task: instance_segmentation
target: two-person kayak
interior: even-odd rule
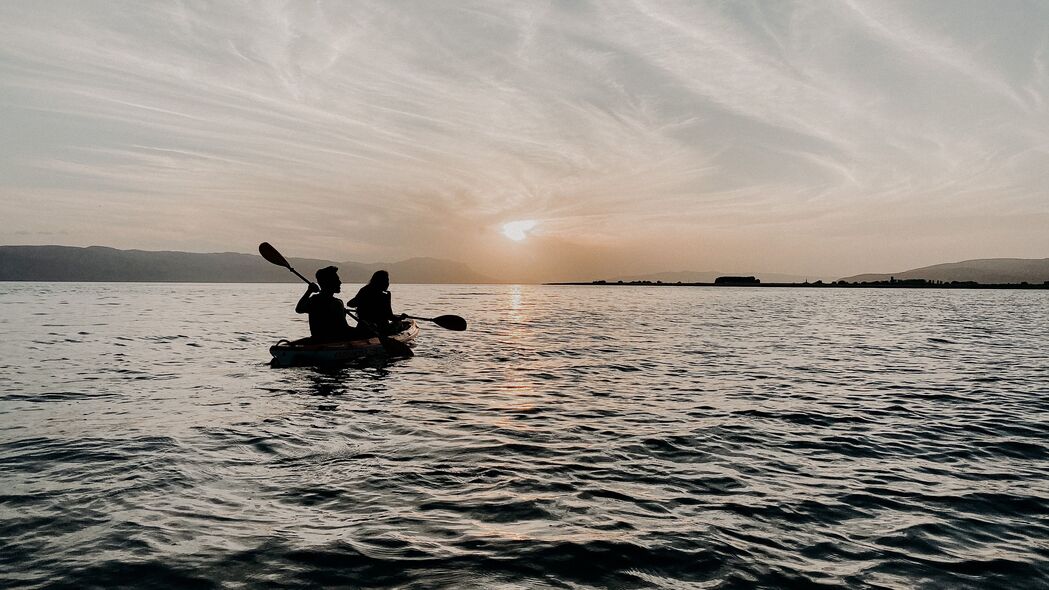
[[[294,366],[336,364],[363,357],[388,354],[389,344],[384,345],[377,336],[358,340],[317,342],[311,338],[289,341],[283,338],[270,348],[273,366]],[[405,320],[400,331],[385,338],[408,346],[418,336],[419,328],[414,320]]]

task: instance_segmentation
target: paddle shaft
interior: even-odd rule
[[[308,284],[312,284],[312,281],[311,281],[302,275],[300,273],[290,266],[289,266],[285,268],[287,268],[294,274],[302,280]]]

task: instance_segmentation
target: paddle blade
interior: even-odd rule
[[[267,241],[259,244],[259,251],[263,258],[275,265],[291,269],[290,263],[271,245]]]
[[[465,319],[456,315],[443,315],[433,318],[431,321],[441,327],[453,331],[465,331],[467,328],[467,323]]]

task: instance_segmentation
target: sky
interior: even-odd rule
[[[0,244],[53,244],[202,252],[250,252],[267,240],[287,255],[371,262],[430,256],[457,260],[503,281],[581,280],[666,271],[779,272],[831,277],[987,257],[1049,257],[1049,3],[1042,0],[581,1],[155,2],[12,0],[0,5]]]

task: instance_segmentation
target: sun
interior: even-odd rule
[[[513,241],[522,241],[528,236],[528,232],[535,228],[539,223],[534,220],[522,220],[505,223],[502,227],[502,234]]]

